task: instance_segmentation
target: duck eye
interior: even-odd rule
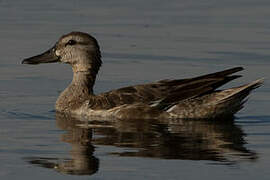
[[[69,45],[73,45],[77,43],[76,42],[75,40],[69,40],[66,44],[65,46]]]

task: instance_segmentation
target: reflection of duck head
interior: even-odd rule
[[[76,126],[81,122],[69,116],[68,117],[63,114],[56,113],[56,122],[58,127],[66,131],[66,133],[61,136],[61,140],[70,144],[72,148],[70,152],[71,159],[46,158],[38,157],[40,158],[28,158],[31,164],[37,164],[43,167],[56,169],[57,171],[65,174],[80,175],[90,175],[96,173],[98,170],[99,164],[99,160],[93,156],[94,148],[91,143],[92,133],[92,129],[80,128]]]
[[[58,127],[62,129],[67,131],[66,133],[61,136],[61,140],[63,141],[71,144],[72,149],[70,152],[71,157],[72,160],[67,161],[58,165],[57,168],[58,171],[63,172],[69,174],[76,174],[80,175],[87,174],[92,174],[96,172],[98,170],[99,160],[93,156],[94,148],[92,144],[91,145],[92,133],[92,129],[77,128],[79,121],[71,117],[67,117],[63,114],[57,113],[56,116],[56,122]]]

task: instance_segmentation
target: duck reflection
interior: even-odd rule
[[[225,122],[190,120],[184,120],[166,121],[157,123],[156,120],[130,121],[127,120],[115,122],[112,128],[95,128],[95,135],[103,135],[92,139],[92,143],[96,145],[110,145],[124,148],[124,151],[109,153],[114,155],[125,156],[146,157],[168,159],[197,160],[208,160],[231,164],[245,159],[254,160],[257,158],[256,153],[249,150],[244,146],[246,143],[244,139],[245,134],[243,132],[240,127],[235,125],[232,119]]]
[[[91,142],[92,137],[93,133],[91,128],[82,128],[76,125],[82,124],[82,122],[70,116],[67,116],[63,114],[57,113],[56,116],[56,123],[59,128],[66,131],[66,133],[61,135],[60,139],[64,142],[71,144],[70,157],[72,157],[68,159],[50,158],[44,158],[40,157],[36,158],[27,158],[29,163],[38,165],[47,168],[52,168],[61,173],[67,174],[78,175],[90,175],[96,173],[98,170],[99,164],[99,160],[93,156],[94,148]]]
[[[206,160],[223,164],[233,164],[243,160],[248,160],[252,161],[257,159],[256,153],[249,150],[244,146],[246,143],[244,139],[245,135],[239,126],[235,125],[233,120],[218,122],[218,120],[214,121],[184,120],[179,120],[159,122],[155,120],[146,120],[136,121],[130,120],[110,122],[112,123],[101,121],[88,121],[81,119],[79,120],[74,117],[64,114],[57,113],[56,118],[57,126],[67,132],[61,136],[61,140],[71,144],[70,159],[60,161],[56,159],[40,158],[31,159],[29,163],[36,164],[49,168],[54,168],[60,172],[69,174],[88,175],[95,173],[99,167],[99,160],[93,154],[95,145],[108,145],[122,148],[117,152],[109,152],[111,155],[135,157],[144,157],[168,159],[197,160]]]

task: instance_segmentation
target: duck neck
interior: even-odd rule
[[[85,89],[89,94],[93,94],[93,87],[95,82],[96,76],[98,73],[99,69],[101,65],[102,64],[100,51],[98,45],[96,45],[97,47],[96,51],[88,52],[88,54],[83,57],[79,57],[82,59],[78,60],[82,63],[74,64],[72,64],[73,76],[72,84],[76,85],[77,87],[81,87]]]
[[[56,109],[57,111],[66,112],[70,112],[79,108],[92,96],[94,96],[93,92],[93,88],[95,81],[96,77],[96,73],[92,72],[90,68],[88,71],[74,71],[73,79],[71,83],[60,95],[56,103]]]
[[[96,77],[96,73],[95,73],[89,69],[85,71],[73,71],[73,79],[70,86],[73,86],[77,88],[82,90],[88,94],[91,95],[93,94],[93,87],[95,83]],[[80,93],[82,92],[77,92]]]

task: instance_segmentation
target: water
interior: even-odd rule
[[[112,2],[63,0],[57,1],[15,1],[0,0],[0,55],[0,121],[1,125],[0,132],[0,179],[72,179],[76,176],[85,179],[213,179],[269,179],[270,145],[270,115],[269,58],[270,35],[269,12],[270,2],[266,0],[186,1],[140,1],[126,1],[120,0]],[[243,110],[238,113],[234,122],[220,123],[200,121],[160,123],[150,121],[130,122],[120,122],[113,124],[95,124],[88,122],[83,122],[55,113],[54,104],[58,95],[69,84],[72,74],[68,65],[50,64],[35,66],[20,65],[22,59],[39,53],[51,47],[61,35],[76,30],[90,33],[97,38],[102,48],[104,64],[99,74],[95,89],[97,93],[124,86],[168,78],[184,78],[216,71],[235,66],[244,66],[246,70],[241,73],[244,77],[224,87],[241,84],[262,77],[266,78],[265,84],[254,92]]]

